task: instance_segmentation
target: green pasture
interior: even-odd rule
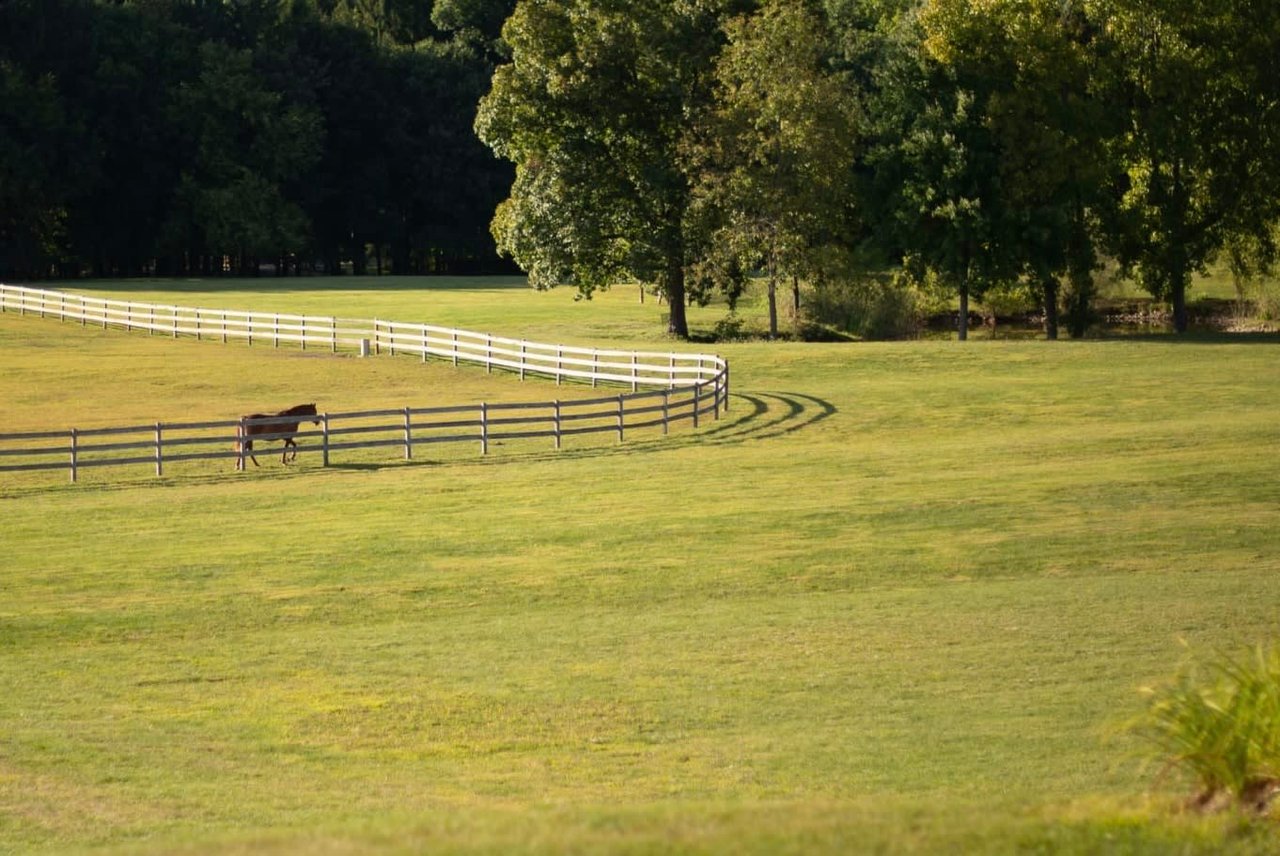
[[[1180,812],[1190,784],[1148,762],[1121,725],[1141,710],[1139,688],[1173,673],[1185,644],[1202,651],[1280,637],[1280,338],[1155,337],[1078,342],[992,341],[821,345],[742,343],[711,346],[732,363],[731,411],[701,428],[551,449],[548,442],[405,464],[392,456],[322,469],[312,455],[238,475],[226,467],[149,477],[144,468],[69,486],[63,473],[0,479],[0,853],[674,853],[1274,853],[1280,845],[1275,822]],[[0,317],[0,411],[13,430],[181,418],[230,418],[251,407],[313,399],[363,406],[552,397],[554,384],[392,357],[368,359],[127,334],[8,314]],[[176,303],[440,323],[535,339],[665,350],[658,305],[624,289],[588,303],[495,281],[271,282],[186,283],[178,295],[120,282],[101,292]],[[709,306],[690,317],[706,331],[726,310]]]

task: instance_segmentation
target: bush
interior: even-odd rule
[[[1264,812],[1280,790],[1280,647],[1259,648],[1234,656],[1223,656],[1206,666],[1188,658],[1174,679],[1164,686],[1145,690],[1151,699],[1147,710],[1134,729],[1149,740],[1166,766],[1181,767],[1197,777],[1200,789],[1192,803],[1199,807],[1212,807],[1228,797],[1239,805]]]
[[[918,332],[923,320],[924,299],[918,288],[900,278],[867,276],[862,278],[828,281],[815,288],[805,304],[799,328],[803,339],[831,338],[831,330],[868,339],[896,339],[914,337]]]

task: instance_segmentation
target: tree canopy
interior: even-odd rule
[[[1038,293],[1048,336],[1056,337],[1060,311],[1072,336],[1085,332],[1099,259],[1105,256],[1173,309],[1175,327],[1185,331],[1190,278],[1222,255],[1241,271],[1273,262],[1280,219],[1280,78],[1270,72],[1280,48],[1280,7],[1243,0],[557,0],[8,0],[0,15],[0,275],[256,272],[259,268],[415,272],[491,270],[509,255],[539,288],[571,283],[584,297],[615,282],[640,281],[668,299],[670,333],[688,336],[685,306],[721,293],[733,302],[750,274],[766,279],[772,333],[778,333],[777,286],[784,277],[822,289],[859,266],[941,286],[959,306],[958,333],[966,335],[969,299],[1013,285]]]

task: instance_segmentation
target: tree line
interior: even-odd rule
[[[307,270],[408,273],[485,271],[500,265],[487,229],[493,210],[510,185],[510,171],[477,140],[472,128],[477,101],[488,87],[503,12],[466,0],[245,0],[8,0],[0,6],[0,275],[12,277],[251,274],[273,265],[280,274]]]
[[[1280,4],[1233,0],[483,0],[7,0],[0,9],[0,272],[12,276],[254,273],[270,262],[279,273],[307,270],[406,273],[491,270],[509,257],[540,287],[571,283],[586,295],[620,281],[641,281],[668,300],[671,334],[688,336],[685,306],[721,295],[735,301],[750,276],[764,279],[774,335],[781,301],[836,299],[852,283],[882,302],[922,292],[958,300],[960,336],[966,335],[969,301],[1013,287],[1035,292],[1049,337],[1088,326],[1102,258],[1171,306],[1176,330],[1187,327],[1187,289],[1193,275],[1222,258],[1241,274],[1268,268],[1274,258],[1280,207]]]
[[[1242,273],[1271,264],[1280,214],[1280,77],[1271,70],[1280,50],[1280,5],[1242,0],[697,0],[521,0],[503,31],[511,58],[497,69],[477,119],[480,136],[516,167],[515,184],[493,222],[497,241],[541,286],[570,281],[586,292],[626,277],[654,283],[671,303],[670,333],[688,335],[682,306],[720,292],[734,299],[750,271],[766,278],[772,331],[777,333],[779,289],[806,280],[822,291],[860,271],[892,271],[896,288],[927,287],[959,299],[959,336],[966,336],[969,300],[1012,284],[1036,290],[1049,336],[1056,339],[1061,318],[1074,336],[1087,326],[1100,260],[1105,256],[1171,308],[1176,330],[1186,331],[1188,282],[1211,261],[1225,257]]]

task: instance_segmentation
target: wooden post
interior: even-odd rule
[[[198,342],[202,340],[202,321],[199,307],[195,310],[196,324],[196,334]]]
[[[336,323],[336,318],[330,318],[330,328],[331,350],[332,353],[337,353],[337,348]]]
[[[329,419],[327,412],[321,415],[322,427],[322,466],[329,467],[330,440]]]
[[[149,312],[149,318],[148,335],[153,336],[155,332],[155,309],[154,305],[148,306]]]
[[[221,324],[221,340],[223,344],[227,343],[226,311],[222,311],[220,314]]]
[[[519,378],[521,381],[525,380],[525,369],[526,349],[526,345],[524,341],[522,341],[520,347],[520,357]]]
[[[411,414],[409,407],[406,406],[403,411],[404,419],[404,448],[405,460],[412,460],[412,454]]]
[[[162,428],[161,423],[157,422],[155,426],[155,454],[156,474],[158,478],[163,475],[162,440]]]
[[[492,374],[492,337],[486,334],[485,339],[486,349],[485,354],[487,374]]]
[[[278,348],[279,344],[279,316],[277,314],[273,316],[273,326],[272,330],[273,334],[273,348]]]
[[[72,428],[70,432],[70,438],[71,442],[70,449],[70,479],[71,483],[76,483],[78,475],[77,471],[78,467],[78,434],[77,429]]]
[[[617,426],[617,431],[619,444],[624,441],[624,406],[625,398],[623,394],[618,394]]]
[[[561,404],[559,400],[554,401],[554,434],[555,450],[561,450],[561,432],[562,428],[561,409]]]
[[[456,330],[451,332],[452,342],[452,363],[455,368],[458,364],[458,347],[457,343],[458,339]]]
[[[598,379],[598,353],[593,349],[592,356],[592,367],[591,380],[593,389],[597,387]]]
[[[556,382],[557,386],[562,385],[562,377],[563,365],[562,361],[563,351],[562,347],[557,346],[557,363]]]
[[[481,403],[480,408],[481,434],[481,455],[487,455],[488,449],[488,430],[487,407],[487,403]]]
[[[636,392],[638,389],[638,355],[633,352],[632,357],[632,367],[631,371],[632,379],[632,393]]]
[[[696,383],[693,387],[693,426],[695,429],[699,427],[699,416],[701,389],[701,383]]]
[[[669,433],[669,405],[670,389],[664,389],[662,392],[663,399],[662,410],[663,434],[666,437]]]

